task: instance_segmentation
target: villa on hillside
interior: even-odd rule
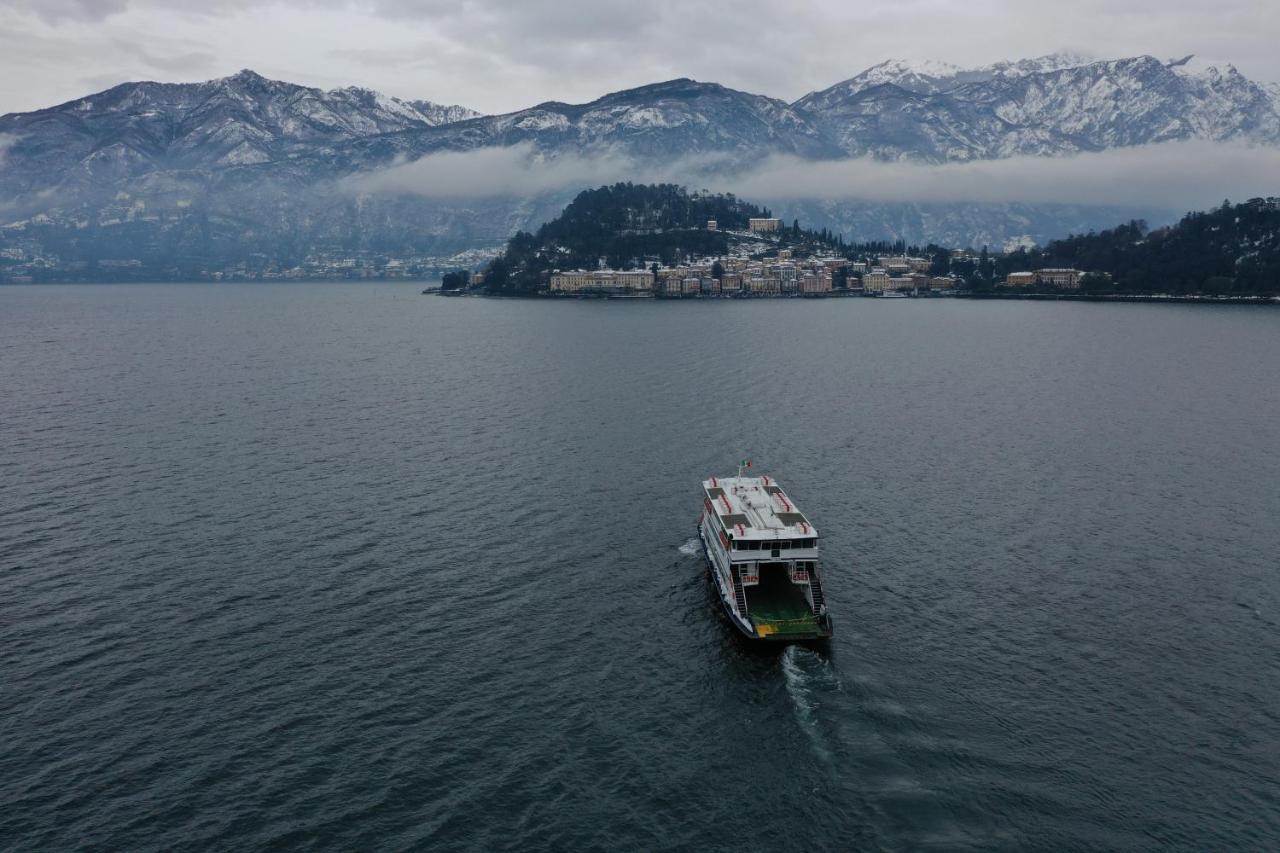
[[[1013,287],[1024,287],[1040,285],[1072,290],[1079,289],[1082,272],[1076,269],[1062,268],[1046,268],[1033,271],[1012,272],[1006,276],[1005,285]]]

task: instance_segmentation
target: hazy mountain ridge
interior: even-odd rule
[[[250,71],[198,84],[128,83],[48,109],[0,117],[0,244],[20,242],[24,254],[74,255],[70,245],[92,244],[99,253],[112,242],[88,233],[132,223],[139,240],[164,255],[175,230],[183,234],[182,255],[198,256],[202,233],[222,252],[288,246],[291,257],[312,248],[436,253],[501,243],[515,228],[539,225],[527,218],[562,205],[578,187],[520,198],[465,202],[353,194],[343,181],[433,153],[523,144],[552,160],[570,154],[651,165],[697,160],[738,168],[777,153],[815,161],[862,155],[890,161],[967,161],[1023,155],[1050,156],[1183,139],[1234,140],[1280,146],[1280,87],[1253,83],[1228,65],[1144,57],[1100,61],[1063,54],[969,69],[928,62],[887,62],[793,103],[684,78],[612,93],[585,104],[545,103],[517,112],[483,117],[463,107],[397,99],[355,87],[326,91],[264,78]],[[838,228],[851,237],[1003,245],[1115,224],[1117,208],[994,204],[947,205],[784,202],[767,199],[782,213],[817,217],[811,224]],[[59,237],[47,246],[33,236],[37,226],[53,226]],[[1132,215],[1159,217],[1138,200]]]
[[[1187,69],[1190,58],[1168,62],[1148,56],[1088,62],[1062,55],[971,70],[896,62],[885,63],[828,89],[809,94],[792,105],[823,129],[827,138],[847,155],[934,161],[988,159],[1024,155],[1049,156],[1195,138],[1218,141],[1238,139],[1270,145],[1280,144],[1280,109],[1273,91],[1244,77],[1231,65]]]
[[[125,83],[89,96],[43,110],[0,117],[0,132],[12,138],[0,180],[0,188],[25,190],[48,187],[56,177],[63,183],[107,183],[155,171],[213,170],[282,160],[368,136],[414,128],[422,129],[479,115],[468,108],[418,101],[408,102],[356,86],[328,91],[267,79],[246,69],[230,77],[193,84],[143,82]]]

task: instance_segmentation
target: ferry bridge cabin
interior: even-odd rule
[[[703,482],[705,515],[728,560],[745,587],[760,583],[760,567],[765,564],[782,564],[792,583],[807,584],[818,560],[818,532],[794,506],[781,489],[768,476],[758,478],[740,477],[720,479],[714,478]]]

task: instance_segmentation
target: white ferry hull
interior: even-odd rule
[[[705,517],[698,526],[699,538],[702,544],[705,557],[723,609],[731,624],[744,635],[753,639],[759,638],[755,627],[750,621],[739,614],[735,605],[728,573],[729,568],[721,565],[714,554],[712,545],[708,540],[707,523]]]
[[[815,618],[812,631],[804,634],[784,634],[770,633],[756,625],[749,613],[740,612],[733,585],[733,565],[721,548],[717,547],[709,518],[705,513],[698,523],[698,532],[708,566],[725,614],[732,625],[747,638],[775,643],[817,641],[828,639],[832,633],[831,619],[825,613]],[[741,601],[745,607],[746,599],[745,592]]]

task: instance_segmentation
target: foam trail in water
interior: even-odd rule
[[[829,662],[809,650],[796,646],[790,646],[784,650],[781,661],[787,692],[791,700],[799,724],[820,760],[829,764],[832,760],[831,752],[819,728],[817,713],[820,704],[814,693],[824,690],[841,690],[841,685]]]
[[[701,551],[698,537],[691,537],[677,549],[680,553],[687,556],[695,556]]]

